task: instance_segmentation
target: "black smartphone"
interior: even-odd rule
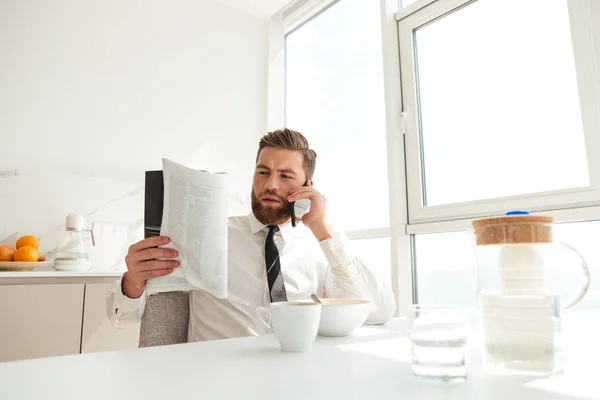
[[[302,199],[297,201],[289,203],[289,210],[291,218],[292,226],[295,227],[297,226],[297,216],[301,216],[307,213],[310,207],[310,200],[306,199]],[[307,182],[305,182],[303,186],[307,186]]]

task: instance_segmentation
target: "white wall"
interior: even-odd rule
[[[161,157],[168,157],[194,167],[230,172],[232,193],[230,214],[240,214],[248,211],[251,176],[257,144],[266,127],[266,92],[267,22],[215,0],[125,1],[55,0],[51,2],[23,0],[19,1],[0,1],[0,239],[10,243],[15,235],[32,234],[41,236],[41,250],[52,251],[67,213],[80,213],[90,220],[120,225],[121,229],[98,237],[98,246],[91,252],[94,268],[123,268],[122,255],[130,243],[142,237],[144,170],[161,168]]]

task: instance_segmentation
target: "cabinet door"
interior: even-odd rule
[[[0,361],[8,361],[53,356],[76,354],[80,353],[80,341],[82,322],[84,284],[53,284],[51,285],[6,285],[0,286]]]
[[[106,311],[106,295],[111,284],[86,284],[85,297],[82,343],[82,353],[88,353],[112,350],[138,348],[140,323],[131,326],[128,326],[122,329],[113,327],[108,319]]]

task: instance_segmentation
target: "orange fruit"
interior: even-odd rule
[[[25,246],[30,246],[35,248],[36,250],[39,249],[39,242],[37,238],[35,236],[31,235],[27,235],[19,238],[16,243],[16,248],[17,250],[22,247]]]
[[[15,250],[10,246],[0,246],[0,261],[13,261],[13,257]]]
[[[39,256],[37,249],[32,246],[25,246],[18,248],[14,254],[14,261],[18,261],[35,262],[37,261]]]

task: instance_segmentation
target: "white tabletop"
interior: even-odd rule
[[[461,399],[535,400],[540,399],[600,399],[600,372],[596,369],[567,368],[564,374],[548,378],[494,377],[483,374],[480,369],[472,367],[467,382],[462,384],[425,383],[410,375],[409,348],[403,320],[394,320],[383,327],[364,327],[349,338],[318,338],[309,353],[280,353],[276,339],[272,336],[253,337],[122,351],[69,356],[16,362],[0,363],[0,399],[101,399],[105,400],[132,399],[275,399],[279,400],[308,399]]]

